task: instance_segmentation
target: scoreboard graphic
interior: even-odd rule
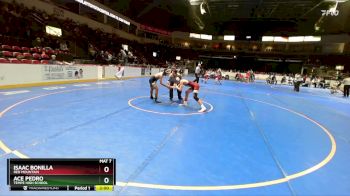
[[[7,164],[7,183],[11,191],[113,191],[115,183],[116,171],[116,160],[112,158],[103,158],[99,159],[8,159]]]

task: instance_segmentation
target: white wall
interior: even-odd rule
[[[138,77],[143,76],[142,72],[142,68],[138,67],[133,67],[125,66],[124,68],[124,72],[123,76],[126,77]],[[105,71],[105,78],[114,78],[117,71],[117,67],[112,65],[108,66],[106,66],[104,67]]]
[[[152,75],[156,74],[160,72],[160,68],[152,68],[151,71],[151,75]]]
[[[124,69],[124,76],[127,77],[137,77],[141,76],[141,68],[139,67],[127,67],[127,65]]]
[[[83,80],[94,80],[106,78],[114,78],[117,71],[117,68],[114,66],[109,66],[85,65],[75,65],[71,66],[65,65],[53,65],[31,64],[12,64],[0,63],[0,87],[6,85],[24,84],[35,83],[49,82]],[[150,76],[148,68],[124,66],[124,77],[135,77]],[[161,68],[152,68],[152,75],[160,72],[164,70]],[[80,70],[81,68],[83,72],[82,77],[76,77],[75,72]],[[189,71],[186,69],[184,76]]]
[[[111,78],[115,77],[115,75],[117,71],[117,67],[115,66],[106,66],[104,67],[105,71],[105,78]]]
[[[0,64],[0,85],[7,85],[20,84],[33,83],[48,82],[63,81],[67,80],[98,79],[99,77],[99,71],[98,73],[99,66],[79,65],[72,66],[62,65],[52,65],[30,64]],[[79,71],[81,68],[83,71],[82,78],[75,78],[75,71]]]
[[[0,85],[20,84],[21,83],[33,83],[42,80],[42,76],[41,72],[42,68],[42,65],[31,65],[31,66],[23,64],[0,64]]]

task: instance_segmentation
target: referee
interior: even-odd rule
[[[199,62],[195,70],[195,80],[192,82],[195,82],[199,83],[199,78],[201,70],[201,65]]]
[[[349,97],[350,82],[350,77],[346,77],[343,81],[344,87],[344,92],[343,90],[344,96],[345,97]]]

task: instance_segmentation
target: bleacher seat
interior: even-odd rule
[[[42,54],[41,57],[43,59],[50,59],[49,55],[45,54]]]
[[[16,58],[11,58],[8,60],[12,63],[21,63],[21,61]]]
[[[0,58],[0,63],[10,63],[10,61],[5,58]]]
[[[32,64],[40,64],[40,61],[38,60],[32,60]]]
[[[38,51],[38,49],[36,48],[30,48],[30,52],[35,53],[39,52]]]
[[[32,58],[32,55],[29,53],[23,53],[24,58],[28,59]]]
[[[40,60],[41,59],[41,55],[37,53],[33,53],[33,58],[37,60]]]
[[[24,59],[20,60],[22,61],[22,63],[28,64],[32,64],[32,60]]]
[[[50,55],[54,54],[54,50],[47,50],[46,53]]]
[[[18,46],[12,46],[12,50],[15,51],[22,51],[22,49]]]
[[[23,56],[24,55],[20,52],[13,52],[13,57],[17,57],[16,58],[19,56]]]
[[[50,62],[47,60],[41,60],[41,64],[48,64]]]
[[[4,57],[13,57],[13,53],[9,51],[3,51],[2,53]]]
[[[1,45],[1,49],[4,50],[12,50],[12,47],[8,45]]]
[[[27,47],[23,47],[21,48],[23,52],[29,52],[30,50],[31,49]]]

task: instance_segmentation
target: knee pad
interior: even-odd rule
[[[194,93],[193,99],[194,98],[197,102],[199,99],[197,93]]]

